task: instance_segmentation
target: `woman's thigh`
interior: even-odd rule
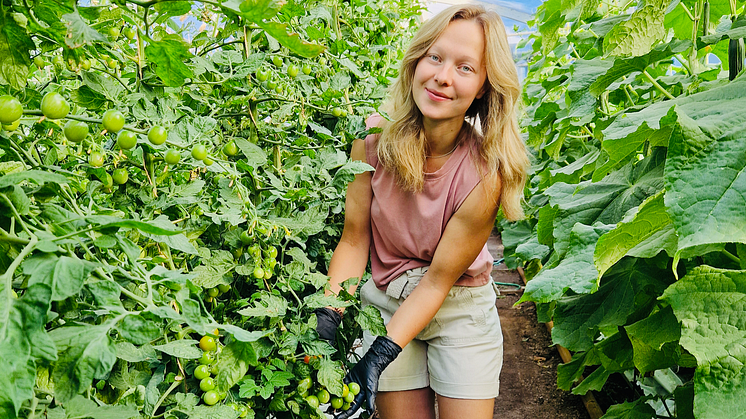
[[[460,419],[464,418],[477,419],[492,419],[493,417],[495,399],[458,399],[437,395],[438,405],[438,415],[439,419]]]
[[[376,400],[376,406],[378,413],[379,419],[435,419],[435,410],[434,406],[435,394],[429,387],[419,389],[399,391],[378,392]]]

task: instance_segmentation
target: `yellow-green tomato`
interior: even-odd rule
[[[203,391],[209,391],[214,389],[215,388],[215,384],[214,380],[210,377],[205,377],[207,378],[203,378],[200,382],[200,389]]]
[[[167,131],[161,126],[156,125],[150,128],[148,132],[148,138],[151,143],[155,145],[160,145],[166,142],[167,138]]]
[[[260,267],[255,267],[253,274],[254,278],[259,279],[263,278],[265,277],[265,273],[264,270]]]
[[[207,365],[200,365],[194,369],[194,377],[199,380],[201,380],[210,376],[209,366]]]
[[[48,92],[43,98],[41,104],[41,111],[48,119],[60,119],[66,117],[70,111],[70,107],[68,103],[61,94],[54,92]]]
[[[121,185],[126,183],[128,179],[128,173],[126,169],[122,168],[118,168],[113,171],[112,174],[113,181],[117,184]]]
[[[217,346],[215,339],[210,336],[203,336],[200,340],[199,345],[202,350],[206,352],[216,350]]]
[[[328,391],[324,389],[322,389],[316,393],[316,396],[319,402],[322,404],[329,402],[330,398],[330,395]]]
[[[214,287],[207,290],[207,294],[211,297],[217,297],[219,294],[220,293],[218,288],[216,287]]]
[[[68,120],[65,125],[63,131],[65,136],[69,141],[77,143],[81,142],[85,139],[89,132],[89,127],[85,122],[72,120]]]
[[[16,121],[21,118],[23,110],[22,106],[19,100],[12,96],[8,95],[0,96],[0,124],[10,124]]]
[[[137,134],[131,131],[125,130],[120,132],[118,135],[117,142],[118,147],[123,150],[127,150],[131,149],[135,147],[137,143]]]
[[[348,392],[348,394],[344,397],[344,401],[348,403],[352,403],[354,400],[355,396],[352,392]]]
[[[115,133],[119,131],[123,128],[125,121],[124,115],[120,112],[116,110],[110,109],[103,113],[102,122],[103,126],[107,131]]]
[[[199,144],[197,145],[196,145],[192,148],[191,153],[192,157],[197,160],[204,160],[207,156],[207,150],[204,144]]]
[[[89,156],[88,160],[90,165],[94,167],[99,167],[103,166],[104,162],[104,156],[101,152],[97,151],[92,151]]]
[[[349,391],[354,395],[355,395],[359,394],[360,390],[360,385],[356,382],[352,382],[348,384]]]
[[[212,390],[208,391],[203,394],[203,400],[206,404],[211,406],[216,404],[220,399],[220,397],[216,391]]]
[[[211,352],[203,352],[202,356],[200,357],[199,362],[202,365],[207,365],[211,364],[214,360],[214,358]]]
[[[166,153],[164,157],[166,163],[171,164],[175,164],[179,163],[181,157],[180,152],[174,149],[169,149]]]
[[[330,402],[332,407],[335,409],[339,409],[343,406],[344,402],[344,400],[340,397],[333,397]]]

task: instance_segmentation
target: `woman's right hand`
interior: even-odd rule
[[[317,325],[316,330],[320,338],[328,341],[333,346],[335,346],[336,331],[340,324],[341,324],[342,318],[341,314],[327,307],[317,308],[314,312],[317,318]]]

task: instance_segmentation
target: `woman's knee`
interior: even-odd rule
[[[435,419],[435,394],[431,388],[428,387],[419,389],[399,391],[379,392],[376,399],[376,406],[378,413],[379,419]]]

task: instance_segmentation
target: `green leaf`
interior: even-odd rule
[[[127,419],[140,416],[136,406],[112,405],[103,405],[99,406],[97,403],[79,395],[74,398],[64,403],[65,413],[67,418],[115,419]]]
[[[177,358],[192,359],[199,359],[202,355],[202,350],[196,346],[200,342],[190,339],[180,339],[182,340],[177,340],[161,345],[155,345],[153,348]]]
[[[128,315],[122,319],[117,328],[123,338],[137,345],[142,345],[150,342],[161,336],[161,328],[154,322],[146,319],[139,315]]]
[[[73,49],[98,42],[106,42],[106,38],[101,34],[86,23],[76,9],[74,12],[62,15],[62,19],[66,21],[65,24],[67,31],[65,38],[65,43],[68,47]]]
[[[265,19],[269,19],[275,16],[281,8],[282,4],[275,0],[244,0],[239,7],[241,17],[251,22],[258,23],[262,22]]]
[[[674,366],[678,359],[678,342],[681,336],[681,329],[670,305],[633,324],[625,327],[627,333],[633,346],[634,352],[633,358],[635,366],[643,375],[647,372]]]
[[[267,156],[265,152],[258,146],[252,143],[241,137],[236,137],[234,141],[246,158],[245,162],[253,168],[257,168],[266,164],[267,162]]]
[[[303,41],[297,33],[288,33],[289,27],[287,24],[275,22],[255,22],[269,34],[280,42],[284,46],[294,53],[306,58],[313,58],[322,53],[326,48],[323,46],[310,43]]]
[[[116,349],[117,357],[128,362],[134,363],[146,361],[153,361],[157,360],[157,354],[150,344],[143,345],[139,348],[129,342],[120,342],[116,344]]]
[[[625,402],[621,404],[614,405],[610,407],[601,419],[653,419],[657,418],[655,410],[651,406],[647,404],[645,398],[641,398],[633,402]]]
[[[68,182],[67,177],[53,173],[37,170],[30,170],[6,175],[0,177],[0,189],[19,184],[24,181],[32,181],[41,186],[47,183],[67,184]]]
[[[223,250],[217,250],[212,252],[210,258],[202,260],[202,265],[196,267],[193,271],[197,276],[193,281],[195,285],[205,288],[211,288],[221,284],[228,284],[231,282],[224,277],[235,267],[233,256],[229,251]]]
[[[288,306],[289,306],[288,301],[281,297],[266,292],[262,292],[260,297],[252,300],[254,306],[250,306],[238,311],[237,314],[247,317],[268,317],[273,318],[285,316]]]
[[[94,92],[99,94],[111,101],[116,102],[121,94],[124,90],[123,86],[106,74],[95,72],[83,72],[81,75],[84,85]]]
[[[317,381],[323,386],[328,389],[330,393],[337,395],[341,395],[343,391],[343,371],[341,362],[331,360],[326,357],[321,358],[319,369],[317,373]]]
[[[109,228],[114,227],[138,229],[145,233],[158,235],[171,236],[181,234],[181,231],[175,230],[171,224],[168,229],[160,226],[157,223],[123,219],[114,216],[98,215],[91,216],[85,217],[85,220],[98,228]]]
[[[52,289],[52,301],[60,301],[79,293],[84,283],[98,266],[98,264],[66,256],[59,257],[53,254],[41,254],[27,259],[23,262],[22,267],[24,274],[29,276],[29,285],[40,283],[46,285]]]
[[[620,56],[639,56],[648,53],[655,44],[664,38],[665,34],[664,19],[670,0],[647,0],[644,5],[633,12],[629,19],[616,25],[603,39],[605,56],[615,55]]]
[[[30,51],[36,49],[34,42],[27,33],[25,29],[19,26],[8,12],[0,14],[0,85],[9,85],[15,89],[21,90],[27,85],[28,72],[28,68],[31,64],[30,55]]]
[[[612,230],[600,237],[594,252],[594,262],[601,276],[625,255],[643,258],[652,258],[661,251],[666,251],[669,256],[673,256],[677,249],[678,239],[664,204],[664,190],[645,200],[634,213],[627,216]]]
[[[746,226],[742,222],[743,198],[746,194],[746,161],[743,157],[746,153],[746,116],[736,108],[728,108],[724,106],[741,107],[745,102],[741,96],[740,104],[711,102],[700,113],[706,112],[711,116],[718,116],[718,126],[709,126],[703,117],[696,121],[679,111],[679,124],[672,134],[665,174],[666,188],[665,203],[679,237],[678,250],[706,244],[732,242],[746,243]],[[728,86],[730,90],[746,94],[746,78],[739,83],[733,82]],[[731,95],[725,90],[717,89],[723,94]]]
[[[156,65],[155,72],[167,86],[176,87],[183,85],[186,79],[193,77],[193,72],[186,64],[192,56],[182,38],[175,34],[174,37],[165,38],[160,41],[151,43],[145,47],[145,53],[147,58]]]
[[[387,332],[383,319],[378,309],[370,305],[369,305],[362,308],[355,316],[355,320],[363,329],[368,331],[375,336],[385,336]]]
[[[248,371],[249,366],[255,366],[258,362],[258,357],[251,343],[237,341],[233,341],[224,347],[220,355],[217,365],[218,373],[216,377],[216,386],[219,391],[227,391],[230,389],[245,376]]]
[[[548,302],[561,298],[568,289],[579,294],[596,292],[598,285],[598,273],[593,262],[593,254],[596,243],[601,235],[610,230],[611,226],[604,225],[588,226],[578,223],[572,229],[569,241],[569,247],[566,257],[555,267],[543,270],[528,282],[524,293],[519,302],[527,301]]]

